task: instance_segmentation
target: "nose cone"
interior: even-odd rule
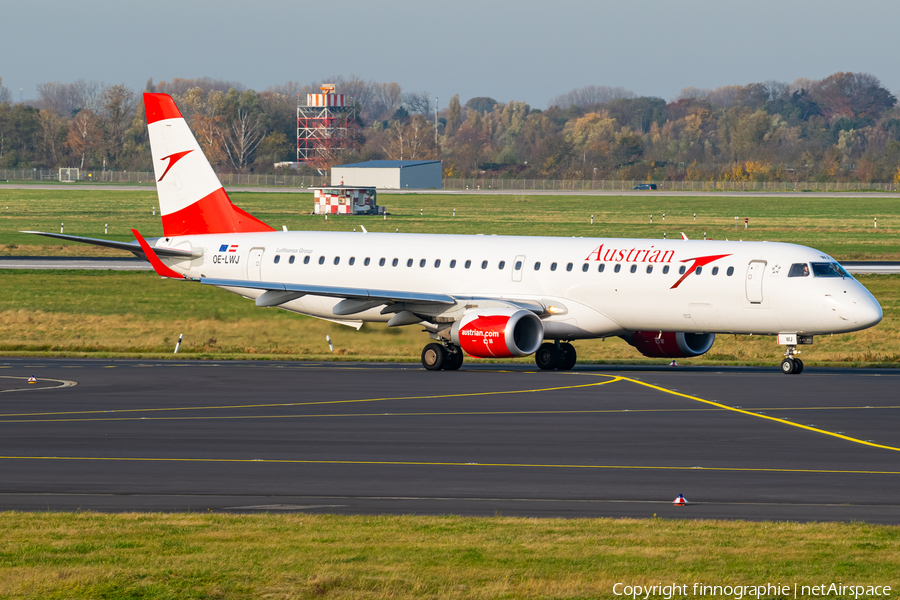
[[[854,320],[860,328],[866,328],[874,326],[882,320],[883,314],[881,307],[872,295],[867,293],[856,299],[853,306],[853,312]]]

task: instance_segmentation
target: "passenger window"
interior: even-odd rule
[[[598,272],[600,273],[604,272],[605,268],[605,263],[601,263],[598,267]]]
[[[386,260],[383,256],[379,261],[379,266],[385,266]]]
[[[585,272],[587,272],[589,268],[589,263],[584,263],[582,267],[582,271]]]
[[[683,275],[684,274],[686,270],[686,266],[683,265],[679,267],[679,274]]]
[[[534,266],[534,270],[537,271],[539,271],[541,266],[541,263],[539,262],[535,262]]]
[[[293,264],[295,261],[295,257],[293,254],[289,259],[289,264]]]
[[[728,276],[732,276],[734,272],[734,267],[728,267],[726,274]]]
[[[571,272],[573,268],[573,263],[568,263],[566,268],[567,272]]]
[[[426,260],[424,259],[420,259],[420,263],[419,264],[420,268],[424,268],[426,264]]]
[[[274,258],[274,263],[277,264],[280,262],[280,255],[276,255]]]
[[[394,258],[392,261],[392,265],[393,267],[397,267],[399,263],[399,259],[398,258]]]
[[[450,265],[449,265],[451,269],[455,268],[456,264],[456,259],[452,259],[450,262]]]
[[[306,255],[304,258],[303,263],[305,264],[309,264],[311,258],[310,255]]]
[[[324,256],[320,256],[318,263],[321,265],[323,265],[325,261],[325,257]]]
[[[809,270],[809,266],[805,263],[796,263],[791,266],[788,276],[789,278],[794,277],[808,277],[810,274]]]
[[[411,258],[407,260],[407,267],[412,267],[414,262]]]
[[[498,265],[498,269],[502,271],[505,267],[505,261],[500,261]]]
[[[340,261],[340,257],[336,256],[334,259],[334,265],[338,265]]]
[[[441,264],[441,260],[440,259],[436,259],[434,263],[434,267],[437,268],[439,268]]]
[[[696,272],[694,273],[698,275],[702,273],[702,267],[696,267],[695,271]]]
[[[485,261],[482,261],[481,267],[482,269],[486,269],[488,265],[488,261],[484,260]]]
[[[370,257],[366,257],[364,260],[364,266],[369,266],[371,261],[370,262]]]
[[[517,261],[515,264],[515,270],[517,270],[517,271],[522,269],[522,261]]]
[[[621,264],[619,264],[617,263],[614,268],[614,272],[617,273],[619,273],[621,269]]]
[[[652,273],[653,269],[653,267],[652,265],[648,265],[646,268],[646,273],[648,274]]]
[[[550,269],[551,271],[555,271],[557,267],[557,263],[555,261],[553,264],[552,262]]]
[[[714,276],[718,274],[719,270],[719,267],[715,266],[717,267],[713,267],[712,272],[711,274]]]
[[[637,270],[637,266],[636,264],[632,264],[630,268],[630,272],[634,274]]]
[[[465,269],[469,269],[471,265],[471,260],[466,260],[464,265]]]
[[[662,270],[663,274],[667,274],[669,272],[670,268],[668,265],[665,265]]]
[[[351,266],[355,264],[355,257],[351,257],[348,262],[350,266]]]

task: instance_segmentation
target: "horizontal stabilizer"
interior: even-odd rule
[[[139,256],[144,257],[144,253],[139,243],[135,241],[131,242],[123,242],[52,233],[33,231],[21,231],[20,233],[32,234],[72,241],[133,252]],[[157,255],[162,256],[190,259],[202,256],[199,254],[195,254],[189,251],[166,248],[154,247],[153,250]]]

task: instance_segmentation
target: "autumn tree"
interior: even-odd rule
[[[461,123],[461,108],[459,100],[459,94],[455,94],[450,100],[448,107],[448,114],[445,132],[447,136],[454,136],[457,132]]]
[[[99,126],[99,120],[91,110],[81,110],[71,121],[67,138],[66,144],[78,163],[80,169],[84,169],[87,160],[91,153],[102,141],[102,132]]]

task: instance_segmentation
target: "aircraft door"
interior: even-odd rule
[[[763,277],[766,265],[766,261],[751,261],[749,264],[746,279],[746,292],[747,300],[753,304],[759,304],[763,302]]]
[[[512,277],[512,281],[517,282],[522,282],[522,273],[524,269],[525,261],[525,255],[520,255],[516,257],[513,266]]]
[[[250,251],[248,263],[248,280],[255,281],[261,281],[261,266],[264,252],[264,248],[254,248]]]

